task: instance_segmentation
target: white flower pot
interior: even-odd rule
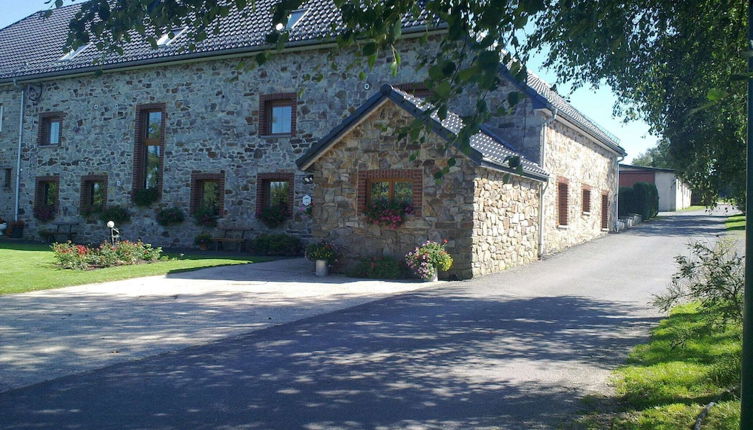
[[[435,269],[432,274],[428,277],[422,279],[426,282],[437,282],[438,280],[438,271]]]
[[[8,224],[6,223],[0,223],[0,236],[3,236],[4,234],[4,232],[7,228]]]
[[[315,265],[316,263],[316,276],[321,277],[329,276],[328,275],[328,265],[326,260],[316,260]]]

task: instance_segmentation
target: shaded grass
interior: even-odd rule
[[[746,226],[745,217],[744,213],[743,214],[730,216],[725,220],[725,224],[726,230],[731,231],[744,231]]]
[[[740,402],[729,395],[724,395],[726,390],[737,385],[739,381],[741,345],[741,326],[731,326],[723,331],[713,331],[708,328],[703,317],[697,311],[697,305],[691,304],[675,308],[669,317],[663,320],[653,332],[649,343],[637,347],[631,352],[627,364],[614,373],[614,381],[618,398],[615,412],[608,414],[593,412],[581,418],[577,428],[648,429],[687,429],[692,427],[703,406],[712,401],[721,399],[704,421],[703,429],[738,430]]]
[[[88,271],[81,271],[60,269],[55,266],[53,254],[47,244],[25,244],[9,242],[0,242],[0,295],[86,284],[127,279],[136,277],[160,275],[210,267],[268,261],[274,258],[239,255],[235,256],[203,254],[167,254],[172,260],[140,265],[113,267]]]

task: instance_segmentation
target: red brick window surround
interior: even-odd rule
[[[294,173],[280,172],[278,173],[261,173],[257,175],[256,210],[256,214],[259,216],[264,208],[281,205],[286,207],[289,214],[293,214],[294,192]]]
[[[88,214],[103,210],[107,203],[107,175],[88,175],[81,178],[80,201],[80,214]]]
[[[419,169],[380,169],[378,170],[360,171],[358,175],[358,196],[357,206],[359,212],[363,212],[372,199],[381,198],[401,200],[408,201],[413,208],[413,215],[422,216],[423,182],[423,171]]]
[[[584,185],[582,189],[582,213],[586,215],[591,213],[591,186]]]
[[[35,193],[35,201],[34,210],[38,218],[47,218],[42,214],[47,213],[57,214],[59,211],[59,176],[40,176],[36,178]]]
[[[259,121],[259,134],[263,136],[295,136],[297,123],[297,95],[294,93],[278,93],[274,94],[260,95]]]
[[[200,210],[206,210],[212,213],[212,215],[220,217],[224,215],[225,174],[225,172],[215,173],[206,173],[193,171],[191,175],[191,191],[190,210],[191,214],[195,214]]]
[[[134,156],[133,192],[143,189],[153,188],[161,193],[164,158],[164,149],[166,114],[166,107],[164,103],[145,104],[136,106],[136,123],[135,127],[136,137]]]
[[[609,204],[608,193],[604,192],[601,197],[601,229],[608,229],[609,227],[608,223],[609,215]]]
[[[558,226],[568,226],[569,191],[569,187],[567,179],[561,178],[559,180],[557,189],[558,193],[557,197],[558,201],[557,203],[558,209]]]
[[[62,141],[62,128],[64,113],[60,112],[48,112],[40,114],[39,123],[38,144],[41,146],[59,146]]]

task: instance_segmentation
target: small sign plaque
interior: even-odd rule
[[[302,203],[304,206],[308,206],[311,205],[312,201],[312,199],[310,195],[304,195],[302,198]]]

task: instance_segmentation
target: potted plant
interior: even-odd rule
[[[337,262],[340,254],[336,246],[330,242],[326,241],[322,241],[310,244],[306,249],[305,255],[310,261],[314,261],[316,265],[316,276],[324,277],[328,275],[328,268]]]
[[[2,218],[0,216],[0,236],[3,236],[5,231],[8,227],[8,223]]]
[[[450,269],[453,263],[453,259],[445,249],[446,239],[441,244],[437,242],[431,241],[424,242],[423,244],[407,254],[405,258],[406,263],[416,276],[425,281],[434,282],[438,280],[438,270],[445,271]]]
[[[207,250],[212,240],[212,238],[210,234],[206,232],[201,233],[195,237],[194,244],[198,246],[202,250]]]
[[[11,222],[8,227],[7,233],[8,237],[13,238],[22,238],[25,224],[23,220],[20,220],[15,222]]]

